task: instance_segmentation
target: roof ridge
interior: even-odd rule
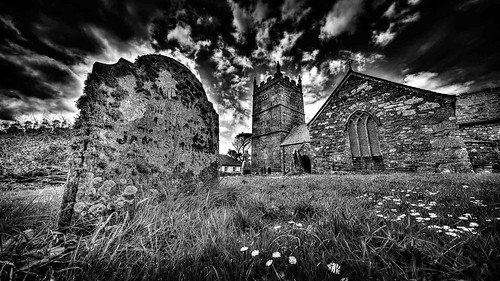
[[[456,95],[452,95],[444,94],[432,91],[411,86],[400,83],[385,79],[362,73],[349,69],[345,76],[329,96],[325,102],[311,120],[307,124],[308,126],[313,123],[338,91],[351,75],[356,75],[359,77],[363,78],[392,84],[392,85],[409,89],[420,92],[429,93],[442,98],[456,97]]]

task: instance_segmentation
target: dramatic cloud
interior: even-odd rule
[[[273,49],[269,55],[272,61],[281,61],[279,62],[290,60],[289,56],[285,56],[285,53],[289,52],[295,45],[296,42],[301,36],[303,32],[293,33],[291,33],[285,32],[283,38],[279,41],[279,45],[278,45],[274,48]]]
[[[363,0],[339,0],[333,7],[326,17],[325,24],[321,28],[321,38],[327,39],[331,37],[335,37],[347,31],[351,33],[355,31],[356,27],[355,22],[358,15],[362,10],[363,6]]]
[[[440,79],[438,73],[428,72],[421,72],[407,75],[404,79],[404,83],[411,86],[441,93],[446,94],[454,94],[454,95],[467,92],[470,88],[474,81],[470,81],[463,83],[450,84],[449,82],[444,81]]]
[[[430,0],[410,0],[406,1],[386,0],[371,1],[355,0],[318,1],[302,0],[230,0],[220,1],[198,0],[150,1],[52,0],[29,2],[6,0],[0,13],[0,119],[27,118],[31,116],[58,115],[74,118],[78,113],[74,103],[83,92],[83,83],[95,62],[116,63],[121,57],[133,62],[140,55],[156,53],[172,57],[188,67],[202,83],[208,97],[220,115],[220,151],[226,154],[235,135],[241,132],[250,132],[253,80],[255,76],[259,83],[275,73],[276,60],[281,62],[283,73],[297,80],[301,75],[305,105],[306,120],[310,120],[345,75],[350,60],[353,70],[439,92],[452,94],[500,85],[500,35],[498,28],[500,21],[496,13],[500,8],[500,2],[493,0],[440,0],[438,4]]]
[[[302,55],[302,62],[310,62],[315,60],[317,55],[318,55],[319,51],[320,50],[315,50],[311,52],[304,52]]]
[[[253,17],[255,21],[260,22],[261,22],[266,19],[268,12],[268,5],[259,0],[257,3],[257,4],[253,13],[252,14]]]
[[[183,27],[179,23],[175,28],[168,33],[167,38],[168,40],[172,40],[174,39],[178,41],[182,46],[191,46],[193,45],[193,41],[191,37],[191,28],[188,26]]]
[[[394,25],[395,24],[391,23],[387,30],[382,32],[374,31],[373,34],[373,41],[375,44],[383,47],[387,45],[395,38],[396,34],[397,33],[393,31]]]
[[[305,8],[305,1],[297,0],[285,0],[281,8],[282,20],[291,20],[295,23],[297,23],[301,21],[303,17],[307,15],[311,10],[313,8],[309,7]]]

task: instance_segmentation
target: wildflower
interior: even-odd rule
[[[392,212],[397,212],[397,209],[391,209]]]
[[[106,206],[104,204],[100,203],[94,205],[89,208],[89,212],[95,214],[100,213],[106,209]]]
[[[266,266],[268,266],[268,267],[272,265],[273,261],[274,260],[269,260],[266,262]]]
[[[461,220],[468,220],[468,218],[464,216],[457,217]]]
[[[259,255],[259,250],[253,250],[251,253],[252,256],[254,257]]]
[[[334,274],[340,274],[340,265],[336,263],[332,262],[328,264],[327,265],[328,269]]]
[[[278,252],[273,252],[272,255],[273,258],[280,258],[281,256],[282,255]]]
[[[469,226],[472,227],[478,227],[479,225],[479,224],[474,222],[470,222]]]
[[[432,218],[437,218],[437,215],[434,213],[429,213],[429,217]]]
[[[134,195],[137,191],[138,190],[135,186],[131,185],[130,185],[125,188],[124,193],[126,195]]]
[[[297,263],[297,259],[293,256],[289,256],[289,263],[293,265],[295,265]]]
[[[84,209],[86,207],[85,203],[81,202],[76,202],[78,203],[75,203],[74,207],[74,211],[78,213],[81,213]]]
[[[463,188],[466,189],[470,186],[467,185],[463,185]]]
[[[459,235],[455,233],[450,231],[446,231],[448,232],[445,232],[445,234],[453,237],[457,237]]]
[[[303,226],[303,224],[301,223],[296,223],[296,225],[297,227],[302,228]]]
[[[275,227],[274,225],[274,230],[277,230],[281,228],[281,226],[280,225],[276,225]]]
[[[244,246],[245,247],[241,247],[240,250],[242,252],[244,252],[248,250],[248,247]]]

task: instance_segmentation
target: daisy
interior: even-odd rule
[[[327,265],[328,269],[334,274],[340,274],[340,265],[336,263],[332,262],[328,264]]]

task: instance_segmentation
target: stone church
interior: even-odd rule
[[[342,80],[310,122],[306,124],[301,80],[295,81],[282,74],[278,62],[276,73],[258,85],[255,78],[253,88],[252,136],[252,171],[260,173],[327,173],[335,171],[355,171],[370,170],[393,171],[442,172],[500,172],[500,88],[486,89],[472,93],[466,93],[455,96],[442,94],[397,83],[353,71],[350,67]]]

